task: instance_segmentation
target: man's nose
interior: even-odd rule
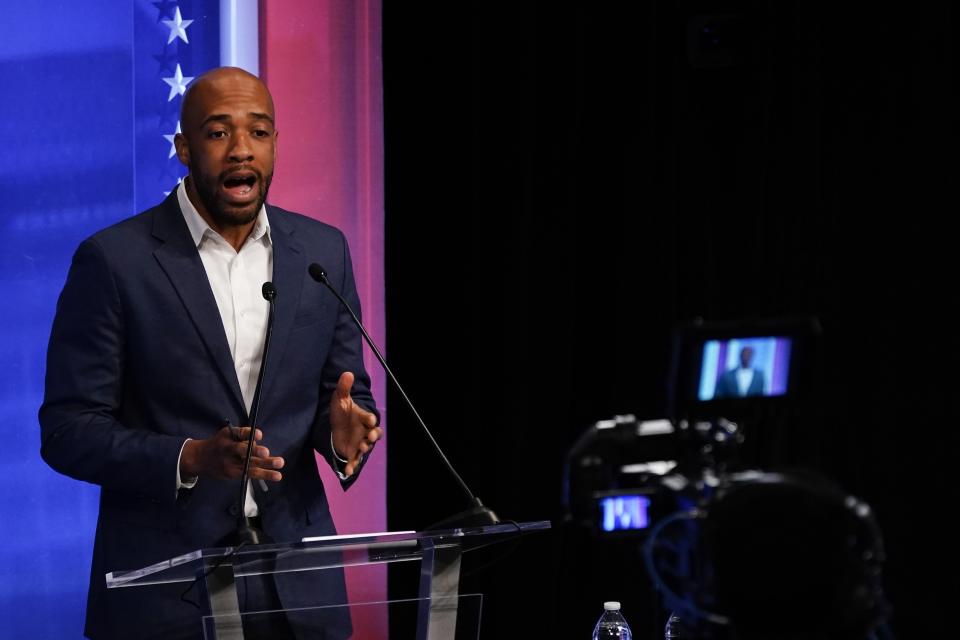
[[[246,162],[253,159],[252,147],[250,144],[250,139],[248,135],[241,133],[233,138],[234,143],[231,148],[229,158],[233,162]]]

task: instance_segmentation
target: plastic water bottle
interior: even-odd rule
[[[680,618],[673,611],[665,625],[664,640],[683,640],[687,637]]]
[[[665,625],[664,634],[664,640],[696,640],[703,637],[702,632],[698,630],[688,622],[678,616],[674,610],[670,615]],[[723,638],[727,636],[719,636]]]
[[[604,612],[598,621],[593,631],[592,640],[632,640],[632,633],[624,617],[620,612],[620,602],[604,602]]]

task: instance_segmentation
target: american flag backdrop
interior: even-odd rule
[[[173,148],[173,137],[179,130],[179,112],[184,92],[191,81],[205,71],[220,65],[220,0],[136,0],[133,27],[134,112],[136,127],[134,143],[135,167],[135,204],[138,211],[156,204],[187,173],[176,157]]]
[[[8,456],[7,490],[0,491],[0,510],[12,533],[0,549],[0,615],[5,622],[0,637],[81,638],[99,489],[54,473],[40,458],[36,413],[42,399],[45,349],[57,297],[76,245],[92,232],[160,202],[187,172],[171,151],[184,90],[205,70],[224,64],[240,66],[265,78],[278,106],[279,156],[269,201],[339,226],[347,235],[352,250],[365,321],[373,337],[385,348],[383,293],[383,191],[379,0],[87,0],[83,3],[43,0],[4,4],[4,14],[11,27],[0,41],[0,83],[4,86],[0,130],[8,146],[0,157],[0,184],[6,203],[0,218],[0,279],[8,296],[0,320],[3,366],[0,370],[0,421]],[[340,533],[386,530],[384,440],[360,480],[345,496],[321,464]],[[351,603],[386,600],[385,568],[347,574]],[[386,614],[369,609],[353,619],[357,637],[386,637]],[[366,353],[375,393],[384,410],[385,381],[374,359]]]

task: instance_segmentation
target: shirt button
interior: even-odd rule
[[[229,507],[228,511],[230,515],[235,516],[239,515],[239,505],[238,503],[234,503],[229,506]]]

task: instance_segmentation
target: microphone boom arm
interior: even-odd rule
[[[433,447],[445,465],[474,506],[467,512],[444,520],[437,524],[463,524],[463,526],[495,524],[500,520],[491,510],[486,508],[470,489],[449,461],[390,368],[376,345],[351,307],[336,289],[330,283],[325,271],[318,263],[312,263],[307,270],[314,280],[326,286],[348,312],[359,329],[364,339],[374,354],[428,438]]]

